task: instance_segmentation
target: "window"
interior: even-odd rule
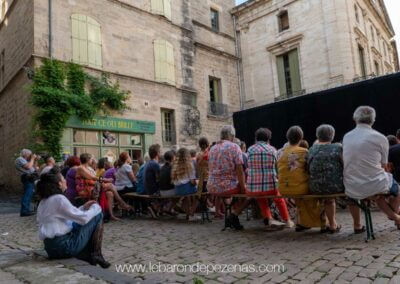
[[[380,74],[380,70],[379,63],[376,61],[374,61],[375,68],[375,72],[378,77]]]
[[[299,66],[298,51],[299,50],[295,49],[285,54],[277,57],[277,67],[280,95],[283,96],[290,97],[297,94],[301,93],[302,89],[301,88],[301,84]]]
[[[212,30],[217,31],[218,33],[219,29],[219,12],[217,10],[213,9],[210,10],[211,14],[211,26]]]
[[[162,135],[163,143],[166,144],[176,144],[175,127],[174,111],[172,110],[163,109],[161,110],[162,126]]]
[[[167,41],[163,40],[154,40],[154,47],[155,69],[155,79],[156,81],[168,83],[175,86],[175,69],[174,50],[173,45]]]
[[[359,45],[358,48],[360,64],[361,75],[364,79],[366,76],[366,72],[365,61],[364,48]]]
[[[129,152],[133,159],[140,157],[143,152],[143,135],[132,133],[122,133],[107,131],[86,130],[67,128],[64,131],[61,142],[63,147],[63,156],[76,155],[78,156],[83,153],[88,153],[93,155],[97,159],[103,157],[107,157],[110,162],[114,162],[118,157],[120,153],[125,151]]]
[[[211,77],[209,77],[209,86],[210,98],[210,102],[215,103],[222,103],[221,90],[221,80],[217,78]]]
[[[289,12],[285,11],[278,16],[279,26],[279,32],[290,29],[289,28],[289,22],[288,13]]]
[[[165,17],[169,20],[171,21],[172,16],[171,7],[171,0],[151,0],[151,4],[152,12],[155,14],[161,15]]]
[[[358,24],[359,22],[359,13],[357,5],[355,3],[354,7],[355,11],[355,17]]]
[[[91,66],[96,67],[102,67],[102,55],[101,32],[101,28],[98,22],[87,16],[78,14],[74,14],[71,16],[72,26],[72,56],[73,62],[77,63]]]

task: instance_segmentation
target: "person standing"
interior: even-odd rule
[[[38,159],[38,155],[32,154],[32,151],[28,149],[22,149],[20,156],[16,159],[15,164],[17,172],[20,176],[21,181],[23,185],[24,192],[21,201],[21,206],[20,215],[21,217],[30,216],[35,213],[31,210],[31,202],[34,191],[34,182],[37,176],[37,170],[36,163]]]

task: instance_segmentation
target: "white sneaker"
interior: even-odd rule
[[[285,227],[286,225],[286,223],[283,223],[276,220],[270,220],[269,226],[274,227]]]
[[[214,213],[216,212],[215,206],[213,207],[208,208],[209,212]]]
[[[293,221],[291,220],[287,221],[285,224],[285,228],[293,228],[295,225]]]
[[[188,221],[197,221],[201,220],[201,217],[199,216],[193,215],[195,216],[189,216]]]

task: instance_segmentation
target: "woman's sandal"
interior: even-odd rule
[[[299,224],[296,224],[296,226],[295,231],[298,232],[303,232],[303,231],[311,229],[310,227],[306,227]]]
[[[332,229],[328,227],[325,229],[327,229],[327,233],[332,234],[339,233],[342,227],[341,225],[337,225],[335,229]]]
[[[360,234],[365,232],[366,230],[365,226],[363,226],[359,229],[354,229],[354,234]]]

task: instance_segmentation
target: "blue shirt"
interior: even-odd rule
[[[160,166],[156,161],[152,160],[146,164],[144,171],[144,185],[145,193],[149,195],[153,195],[154,194],[158,191],[159,187]]]

